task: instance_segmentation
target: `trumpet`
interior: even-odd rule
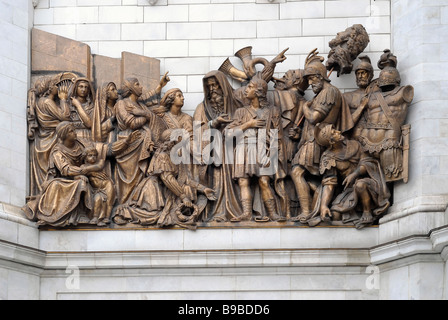
[[[228,75],[234,79],[241,82],[245,82],[250,80],[257,72],[255,65],[259,64],[263,65],[265,68],[269,66],[285,60],[284,54],[289,48],[281,52],[275,59],[270,62],[264,58],[252,58],[252,47],[248,46],[241,49],[235,53],[235,56],[239,58],[243,63],[243,70],[240,70],[231,63],[229,57],[225,60],[218,70]]]

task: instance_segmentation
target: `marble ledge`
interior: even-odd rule
[[[38,227],[36,223],[31,221],[27,219],[25,215],[19,207],[12,205],[0,202],[0,219],[6,220],[37,229]]]
[[[433,230],[427,235],[420,235],[412,236],[395,241],[393,241],[379,245],[370,249],[371,263],[377,265],[388,263],[395,261],[401,261],[406,258],[422,255],[433,256],[438,259],[446,261],[448,256],[448,225]]]
[[[421,196],[409,200],[394,204],[389,210],[388,214],[381,218],[379,222],[383,224],[396,220],[400,219],[404,217],[412,215],[416,213],[427,212],[438,212],[436,213],[445,212],[448,208],[448,196]]]
[[[31,268],[32,272],[38,274],[47,270],[63,270],[71,266],[83,269],[151,269],[155,273],[166,268],[178,269],[189,268],[233,268],[242,270],[246,268],[301,268],[301,270],[318,266],[323,269],[343,267],[362,268],[370,265],[370,258],[369,249],[320,249],[248,250],[208,250],[168,251],[133,251],[111,252],[48,252],[30,247],[0,240],[0,266],[9,266],[9,268],[24,270]]]
[[[0,267],[6,261],[9,266],[12,262],[14,265],[13,270],[32,268],[29,270],[34,270],[33,273],[39,273],[39,270],[44,268],[47,259],[46,253],[42,251],[35,248],[22,245],[2,240],[0,240]]]
[[[151,252],[86,253],[47,253],[45,265],[45,270],[63,269],[69,266],[75,266],[82,269],[155,269],[151,272],[156,273],[165,268],[242,268],[290,268],[295,267],[299,268],[320,267],[324,268],[347,267],[364,267],[370,265],[370,258],[368,249],[351,250],[293,250],[225,251]]]
[[[379,232],[377,227],[366,228],[362,230],[345,227],[318,227],[312,228],[302,227],[260,228],[241,228],[237,229],[225,228],[200,228],[195,231],[179,229],[158,229],[146,230],[142,229],[114,230],[43,230],[39,231],[39,249],[48,252],[74,253],[79,252],[110,252],[161,251],[204,251],[255,250],[334,249],[368,249],[378,245]]]

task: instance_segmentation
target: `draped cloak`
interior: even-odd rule
[[[226,163],[226,156],[225,145],[223,141],[225,125],[220,126],[222,127],[216,128],[220,133],[221,139],[217,139],[213,140],[213,149],[222,156],[214,158],[219,160],[207,165],[198,165],[194,166],[194,178],[202,184],[215,190],[217,201],[209,202],[205,210],[203,216],[204,221],[226,221],[232,217],[239,216],[242,212],[239,199],[235,190],[236,186],[231,176],[231,165]],[[211,148],[210,141],[205,136],[206,130],[212,129],[209,123],[222,114],[227,114],[230,119],[233,119],[235,112],[238,108],[242,107],[242,103],[236,98],[235,91],[230,84],[225,74],[220,71],[211,71],[203,77],[204,97],[203,102],[198,105],[195,111],[193,118],[193,122],[201,126],[197,137],[195,136],[196,142],[199,146],[199,157],[195,158],[198,164],[202,161],[201,155],[207,152],[207,148]],[[215,110],[212,105],[209,99],[209,89],[207,86],[207,80],[214,77],[217,80],[223,93],[224,102],[222,110]]]

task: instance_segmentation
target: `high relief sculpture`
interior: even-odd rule
[[[391,194],[394,182],[409,180],[409,143],[410,125],[406,125],[406,116],[414,94],[412,85],[402,86],[397,58],[386,48],[377,65],[381,72],[376,80],[371,59],[363,53],[370,39],[363,25],[355,25],[339,33],[329,44],[330,50],[327,61],[315,49],[310,51],[304,65],[275,77],[275,67],[286,59],[287,48],[271,60],[252,56],[252,47],[244,47],[234,55],[241,60],[242,68],[234,67],[228,58],[219,69],[210,71],[202,79],[204,97],[191,116],[183,111],[185,98],[180,87],[161,92],[170,80],[167,73],[145,88],[135,71],[117,79],[91,78],[90,74],[72,70],[51,72],[34,77],[28,96],[28,136],[30,144],[30,194],[23,209],[28,218],[47,228],[130,228],[179,228],[257,226],[307,226],[348,225],[361,229],[376,224],[392,204]],[[338,76],[349,77],[353,70],[358,89],[344,93],[331,83],[330,76],[334,70]],[[139,70],[137,58],[132,68]]]

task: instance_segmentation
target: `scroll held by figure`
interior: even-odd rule
[[[167,72],[161,76],[160,70],[145,73],[145,68],[158,67],[156,62],[124,55],[131,60],[121,65],[121,77],[98,78],[109,73],[89,66],[88,70],[95,70],[95,78],[88,72],[58,70],[36,71],[28,95],[27,119],[30,154],[30,192],[23,210],[28,218],[44,228],[183,228],[192,230],[210,227],[278,227],[346,225],[361,229],[377,224],[393,204],[391,196],[395,182],[408,183],[409,177],[410,125],[405,121],[414,96],[413,86],[402,84],[398,66],[398,59],[389,49],[385,49],[376,65],[364,51],[370,40],[363,25],[354,25],[339,33],[329,44],[330,49],[327,60],[315,49],[310,51],[303,65],[279,75],[276,66],[287,59],[287,48],[270,60],[252,55],[252,47],[245,47],[235,53],[242,66],[236,67],[227,58],[218,70],[212,70],[202,77],[203,96],[195,109],[187,112],[184,107],[187,97],[182,88],[165,89],[170,80]],[[335,70],[338,77],[355,77],[357,88],[342,91],[331,82],[331,75]],[[125,66],[132,66],[132,72],[126,72]]]

